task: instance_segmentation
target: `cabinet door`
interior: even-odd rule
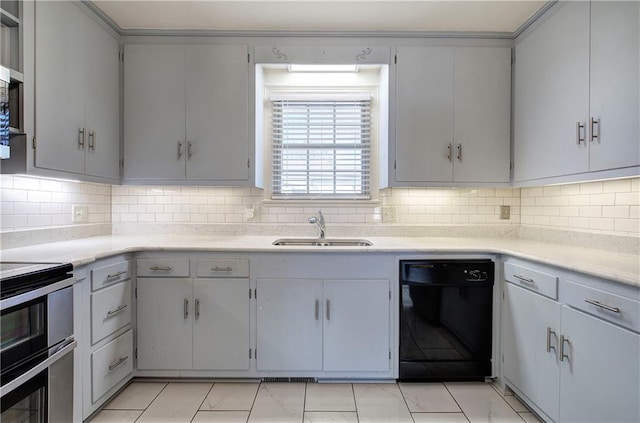
[[[137,283],[137,313],[138,369],[192,369],[192,314],[193,310],[192,291],[192,280],[187,278],[138,278]]]
[[[246,181],[250,178],[247,163],[249,156],[249,67],[246,45],[190,45],[186,47],[186,139],[190,146],[187,152],[187,179],[200,180],[235,181]]]
[[[257,371],[322,371],[322,316],[323,312],[322,301],[322,281],[311,279],[257,279]]]
[[[567,338],[564,349],[567,356],[561,364],[561,375],[560,420],[564,422],[640,422],[640,407],[638,403],[640,396],[640,335],[621,328],[563,305],[562,310],[562,332]]]
[[[53,2],[44,1],[35,3],[36,40],[35,45],[35,59],[36,63],[35,76],[35,134],[37,141],[37,147],[35,153],[35,167],[82,174],[85,170],[85,149],[80,143],[82,136],[79,132],[85,125],[85,58],[81,55],[85,50],[84,26],[88,17],[75,5],[71,1]]]
[[[389,317],[390,289],[388,280],[333,280],[324,282],[324,309],[323,366],[324,371],[388,371],[390,366],[390,324]]]
[[[567,2],[516,46],[514,128],[514,180],[519,181],[585,172],[589,170],[586,126],[589,112],[589,2]],[[577,122],[585,124],[585,130],[580,131],[584,141],[577,144]]]
[[[559,390],[560,376],[558,346],[561,307],[559,303],[506,282],[503,313],[503,373],[509,384],[518,389],[553,419],[557,421],[559,413]],[[550,345],[554,348],[547,352],[547,327],[556,333],[549,338]]]
[[[591,8],[590,116],[600,122],[594,127],[598,138],[590,142],[590,170],[594,171],[608,169],[640,165],[640,70],[640,3],[633,1],[628,2],[616,1],[607,2],[593,1]]]
[[[185,100],[184,77],[184,46],[178,45],[144,44],[127,44],[125,48],[124,79],[124,136],[125,160],[124,177],[128,179],[169,179],[176,180],[185,178]]]
[[[114,179],[119,179],[120,137],[120,118],[119,114],[120,100],[120,84],[119,48],[118,41],[93,21],[87,20],[85,28],[86,49],[82,59],[83,63],[86,67],[86,81],[85,98],[87,142],[86,149],[85,174]]]
[[[194,315],[193,336],[193,369],[222,370],[249,370],[249,279],[206,279],[202,278],[193,280]]]
[[[511,108],[511,52],[509,48],[495,48],[473,47],[471,48],[455,48],[454,99],[454,182],[510,182],[510,130]]]
[[[453,141],[453,95],[454,49],[442,47],[397,47],[396,118],[396,165],[395,178],[397,182],[447,182],[453,180],[452,151],[449,159],[448,154]]]

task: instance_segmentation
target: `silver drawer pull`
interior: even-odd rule
[[[172,267],[168,266],[154,266],[149,268],[151,269],[149,270],[156,271],[169,271],[173,270]]]
[[[561,335],[559,345],[560,343],[560,349],[559,353],[560,357],[560,361],[564,361],[565,357],[568,361],[570,361],[570,357],[565,352],[565,343],[569,344],[567,345],[572,345],[569,339],[563,335]]]
[[[130,356],[123,356],[125,357],[121,357],[116,361],[109,365],[109,371],[112,371],[118,367],[126,361],[129,357]]]
[[[621,313],[620,308],[614,307],[609,306],[600,302],[596,300],[585,299],[585,303],[586,302],[590,304],[601,308],[614,313]]]
[[[229,272],[233,271],[233,268],[231,267],[218,267],[216,266],[211,269],[212,272]]]
[[[551,352],[551,349],[556,350],[556,347],[552,345],[551,344],[551,337],[552,335],[556,336],[556,332],[552,330],[552,328],[551,327],[547,327],[547,338],[546,349],[547,353]]]
[[[522,283],[532,286],[535,286],[535,282],[533,279],[527,278],[521,275],[514,274],[513,276],[517,279]]]
[[[127,306],[127,304],[122,304],[116,308],[107,312],[107,317],[110,317],[124,310]]]
[[[112,279],[117,278],[122,275],[127,273],[127,271],[125,270],[117,272],[116,273],[108,274],[106,278],[108,280]]]

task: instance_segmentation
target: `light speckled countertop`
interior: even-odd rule
[[[420,237],[365,237],[374,244],[370,247],[295,247],[275,246],[271,243],[279,237],[271,236],[146,236],[104,236],[4,250],[0,252],[2,261],[58,261],[71,262],[75,266],[81,266],[99,259],[119,254],[143,251],[256,252],[324,252],[337,251],[412,254],[447,253],[483,253],[502,254],[530,260],[633,286],[640,287],[640,258],[636,255],[520,239]]]

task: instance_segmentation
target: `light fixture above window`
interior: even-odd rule
[[[289,64],[288,67],[289,72],[299,72],[322,73],[353,73],[359,71],[358,65],[331,65],[309,64]]]

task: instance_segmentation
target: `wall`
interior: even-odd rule
[[[453,226],[505,228],[495,233],[499,236],[510,233],[508,229],[515,226],[522,237],[567,242],[566,233],[583,236],[575,242],[585,245],[585,236],[592,234],[626,238],[623,250],[637,249],[640,238],[640,178],[518,189],[441,189],[395,188],[381,191],[380,203],[356,206],[350,204],[322,206],[327,222],[347,228],[393,228],[405,225],[403,234],[422,234],[406,227],[416,226],[436,228]],[[6,175],[2,175],[0,230],[4,248],[90,236],[118,233],[112,225],[123,225],[135,229],[141,223],[184,224],[214,223],[231,224],[258,223],[273,225],[305,224],[310,233],[312,229],[307,222],[309,217],[317,212],[318,206],[262,203],[262,190],[251,188],[190,187],[172,186],[117,186]],[[71,208],[73,204],[88,205],[90,224],[72,224]],[[511,220],[499,220],[499,205],[511,205]],[[254,226],[244,230],[251,232],[265,229]],[[441,234],[465,234],[444,229]],[[254,217],[247,217],[247,208],[254,209]],[[477,231],[478,236],[487,236],[487,232]],[[395,212],[395,220],[389,218],[390,211]]]
[[[60,241],[82,237],[111,234],[111,185],[45,179],[8,175],[0,175],[0,191],[1,212],[0,217],[1,247],[10,248],[46,242]],[[88,205],[89,224],[73,224],[72,219],[72,205]]]
[[[251,188],[176,187],[142,186],[113,186],[113,222],[216,223],[253,223],[308,224],[308,218],[321,208],[328,223],[341,224],[366,224],[387,223],[410,224],[506,224],[511,225],[519,223],[520,189],[389,189],[381,191],[381,204],[355,205],[346,203],[341,205],[294,205],[262,203],[262,190]],[[512,218],[508,220],[499,220],[499,205],[512,205]],[[395,219],[388,219],[389,212],[383,219],[383,211],[395,211]],[[254,217],[247,217],[247,208],[254,210]]]
[[[567,229],[584,232],[620,235],[640,236],[640,178],[617,180],[531,188],[521,188],[521,227],[526,228]]]

